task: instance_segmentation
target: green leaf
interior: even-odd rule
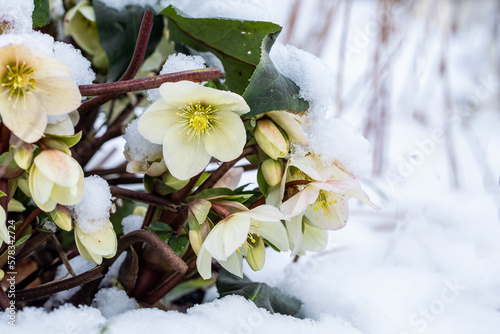
[[[200,198],[201,199],[206,199],[215,197],[219,196],[234,195],[233,191],[228,188],[210,188],[204,190],[198,194],[191,196],[190,196],[186,199],[189,201]]]
[[[262,43],[262,51],[260,63],[250,79],[250,83],[243,95],[251,110],[251,111],[244,116],[255,116],[269,111],[278,110],[285,110],[297,112],[306,111],[309,107],[308,102],[299,97],[299,87],[292,81],[278,72],[269,55],[272,46],[279,34],[275,34],[269,34]]]
[[[159,232],[172,232],[173,230],[171,226],[165,223],[158,221],[156,221],[146,228],[152,231]]]
[[[109,63],[108,81],[117,81],[125,71],[129,64],[133,54],[135,47],[139,30],[143,15],[147,10],[154,11],[151,7],[128,6],[124,9],[120,11],[106,6],[102,1],[94,0],[93,3],[96,15],[96,21],[100,44],[107,54]],[[152,54],[161,39],[164,27],[162,16],[155,16],[154,23],[147,49],[145,58]]]
[[[247,21],[218,18],[192,18],[177,10],[173,6],[169,6],[160,13],[168,17],[169,38],[177,43],[182,43],[200,52],[211,52],[219,58],[224,66],[227,88],[235,93],[242,94],[248,85],[248,81],[252,75],[260,61],[261,48],[262,40],[269,34],[281,31],[281,26],[268,22]]]
[[[50,23],[50,9],[49,0],[34,0],[34,8],[35,6],[33,13],[33,27],[41,27],[46,25]]]
[[[211,279],[206,280],[200,277],[199,278],[181,283],[178,285],[167,294],[161,300],[164,305],[169,305],[173,301],[184,296],[193,292],[199,289],[207,289],[215,283],[215,277]]]
[[[267,197],[269,192],[269,185],[266,181],[262,172],[261,167],[263,165],[259,165],[257,175],[257,181],[259,188],[264,196],[265,197]]]
[[[189,240],[187,235],[185,234],[179,236],[175,235],[172,235],[169,242],[169,246],[180,256],[182,256],[188,248],[189,246]]]
[[[221,298],[227,295],[240,295],[253,302],[259,307],[261,307],[273,313],[279,313],[293,316],[298,312],[302,304],[298,299],[289,296],[276,289],[271,287],[265,283],[253,282],[249,280],[246,276],[242,279],[230,273],[226,269],[220,268],[216,285]]]
[[[80,140],[82,136],[82,131],[79,131],[79,132],[73,135],[67,136],[48,134],[46,134],[45,137],[50,139],[54,139],[62,142],[69,148],[77,144]]]

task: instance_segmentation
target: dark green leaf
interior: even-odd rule
[[[96,22],[101,46],[105,51],[108,57],[109,64],[108,81],[116,81],[125,71],[128,66],[133,54],[135,47],[139,30],[143,15],[148,10],[154,11],[151,7],[128,6],[121,11],[108,7],[100,1],[94,0],[93,3],[96,15]],[[146,57],[152,54],[161,39],[164,25],[161,15],[154,18],[154,23],[146,53]]]
[[[35,6],[33,13],[33,27],[41,27],[46,25],[50,23],[50,9],[49,0],[34,0],[34,8]]]
[[[164,9],[161,13],[168,17],[168,26],[170,34],[170,39],[178,43],[182,43],[200,52],[211,52],[220,59],[224,67],[227,87],[231,91],[242,94],[247,86],[248,82],[260,60],[262,40],[269,34],[281,31],[281,26],[268,22],[247,21],[218,18],[192,18],[177,10],[172,5]]]
[[[265,283],[253,282],[246,277],[242,279],[221,268],[218,276],[216,285],[221,298],[227,295],[240,295],[254,302],[259,307],[261,307],[273,313],[279,313],[294,316],[299,310],[302,303],[295,298],[286,295],[280,291],[271,287]]]
[[[271,34],[266,37],[262,43],[262,51],[260,63],[250,79],[250,83],[243,95],[251,110],[251,111],[244,116],[253,116],[261,114],[265,112],[276,110],[285,110],[299,112],[306,111],[309,106],[308,102],[299,97],[299,87],[292,81],[278,72],[271,60],[269,53],[272,46],[279,34]]]
[[[146,228],[152,231],[161,232],[172,232],[173,230],[171,226],[165,223],[158,221],[156,221]]]
[[[187,235],[185,234],[178,236],[173,234],[169,242],[169,246],[180,256],[184,255],[183,254],[187,249],[189,245],[189,240]]]
[[[265,198],[266,196],[267,198],[269,191],[269,185],[266,181],[263,175],[261,168],[262,165],[260,165],[258,169],[257,176],[257,182],[260,189]]]

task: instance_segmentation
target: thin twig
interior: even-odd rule
[[[43,212],[42,211],[39,207],[35,208],[21,224],[16,230],[15,235],[15,239],[13,240],[18,240],[20,236],[24,231],[39,214]]]
[[[70,263],[69,262],[68,258],[56,236],[53,233],[51,237],[55,246],[60,258],[67,270],[72,276],[76,276],[76,274],[73,269]]]
[[[116,82],[85,85],[79,86],[80,92],[82,96],[91,96],[112,94],[116,95],[117,94],[153,89],[160,87],[164,82],[176,82],[184,80],[197,82],[210,81],[217,77],[219,78],[223,76],[219,68],[207,68],[205,69],[192,70],[166,74],[150,77],[120,81]]]
[[[151,194],[135,191],[114,186],[110,186],[110,188],[112,195],[118,197],[140,202],[155,206],[160,208],[165,209],[171,212],[179,212],[183,205],[172,202],[166,199],[161,198]]]

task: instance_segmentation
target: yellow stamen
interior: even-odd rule
[[[214,114],[218,109],[212,109],[211,105],[206,106],[199,102],[196,104],[189,104],[182,108],[178,108],[182,111],[177,113],[179,126],[189,142],[194,139],[197,141],[204,140],[204,135],[209,135],[215,124],[219,123],[220,116]]]

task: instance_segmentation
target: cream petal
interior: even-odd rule
[[[289,240],[290,246],[292,251],[291,256],[295,256],[301,251],[303,243],[302,224],[303,215],[293,217],[290,221],[286,221],[286,228]]]
[[[243,278],[242,267],[242,256],[239,252],[235,251],[226,261],[218,261],[221,265],[224,268],[231,273],[241,278]]]
[[[151,105],[138,120],[137,127],[140,134],[149,141],[155,144],[162,144],[167,132],[173,128],[177,128],[177,122],[179,118],[177,115],[180,109],[166,105],[161,99]]]
[[[203,245],[213,258],[219,261],[224,261],[244,243],[247,237],[250,227],[250,218],[245,216],[234,214],[218,223],[208,235]]]
[[[285,227],[280,221],[265,221],[260,224],[256,222],[251,224],[253,228],[260,236],[264,238],[270,242],[276,247],[282,251],[289,251],[289,246],[288,239]]]
[[[71,117],[66,117],[65,119],[61,121],[54,124],[47,124],[46,128],[44,132],[46,134],[50,134],[62,136],[70,136],[74,135],[74,127],[73,123],[70,118]]]
[[[54,185],[54,183],[48,178],[36,167],[32,167],[29,178],[30,191],[33,197],[34,201],[38,204],[42,204],[48,202]]]
[[[163,143],[163,151],[165,163],[171,174],[179,180],[186,180],[198,174],[204,170],[212,157],[208,154],[203,143],[201,143],[194,141],[188,141],[186,137],[180,133],[176,127],[172,127],[166,134]]]
[[[90,252],[98,255],[107,256],[111,254],[115,251],[116,245],[116,235],[110,222],[106,226],[97,232],[89,234],[84,233],[78,226],[79,225],[75,224],[75,233],[77,233],[80,241],[83,246]]]
[[[328,232],[322,229],[316,227],[308,223],[308,219],[305,217],[305,224],[303,224],[303,243],[302,250],[310,251],[315,252],[319,252],[325,249],[327,245],[328,241]]]
[[[38,141],[43,135],[47,122],[47,117],[44,109],[33,94],[27,94],[24,99],[20,99],[16,102],[14,98],[10,102],[4,92],[0,97],[0,114],[5,125],[18,137],[22,140],[28,143],[32,143]]]
[[[76,185],[71,186],[67,187],[63,187],[56,184],[54,186],[51,193],[51,198],[60,204],[65,205],[74,205],[80,202],[83,196],[84,188],[84,177],[83,170],[80,169],[79,179]]]
[[[76,160],[68,155],[58,150],[51,149],[42,151],[34,160],[34,163],[41,173],[42,173],[53,182],[61,186],[66,187],[76,185],[79,181],[81,176],[82,170],[80,166]]]
[[[99,265],[102,263],[103,257],[87,250],[80,240],[77,232],[75,227],[75,233],[74,231],[75,237],[75,241],[79,254],[87,261],[95,263]]]
[[[319,195],[319,189],[312,185],[308,185],[302,190],[298,193],[290,198],[281,205],[280,210],[288,217],[293,217],[298,215],[302,213],[306,210],[307,206],[315,202]]]
[[[208,153],[221,161],[226,162],[236,159],[242,153],[246,140],[246,133],[245,128],[240,116],[232,112],[217,112],[216,115],[220,116],[219,123],[214,125],[214,128],[204,137],[205,146]]]
[[[182,107],[191,103],[195,104],[199,102],[204,105],[211,105],[215,109],[222,112],[228,111],[241,115],[250,111],[250,109],[245,101],[240,95],[227,91],[222,91],[195,83],[188,81],[180,81],[176,83],[165,83],[160,86],[159,90],[162,97],[170,103],[177,106]]]
[[[279,210],[275,207],[270,205],[260,205],[250,210],[237,213],[236,215],[243,215],[248,216],[253,219],[257,221],[278,221],[286,219],[286,216]]]
[[[41,91],[34,92],[34,94],[48,115],[56,115],[67,114],[75,110],[80,106],[82,98],[77,85],[70,77],[46,77],[37,81],[36,86]]]
[[[317,201],[308,207],[305,215],[309,219],[311,223],[320,228],[327,230],[338,230],[346,225],[348,218],[348,205],[346,196],[333,193],[328,193],[327,203],[319,203]]]
[[[210,279],[212,275],[211,268],[212,261],[212,257],[205,247],[202,246],[199,252],[196,263],[198,271],[201,277],[206,280],[206,279]]]

